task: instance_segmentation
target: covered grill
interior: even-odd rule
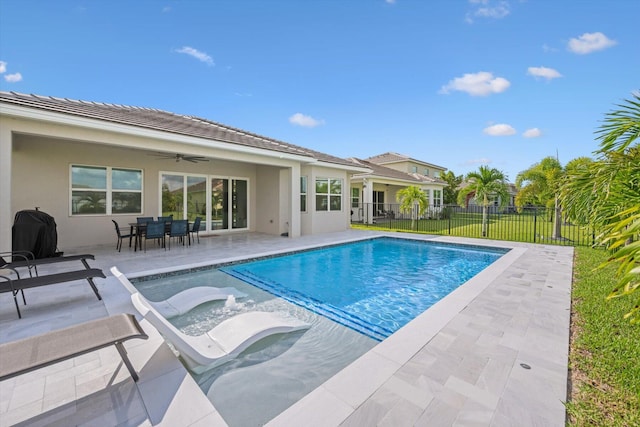
[[[13,251],[29,251],[33,253],[36,259],[58,256],[61,254],[56,252],[57,244],[57,233],[56,224],[54,218],[47,213],[37,210],[25,210],[17,212],[14,219],[14,224],[12,228],[12,247]]]

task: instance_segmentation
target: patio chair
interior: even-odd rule
[[[183,247],[185,238],[189,238],[188,224],[188,220],[175,220],[171,222],[168,236],[169,238],[169,251],[171,247],[171,241],[173,238],[177,238],[182,241]]]
[[[152,239],[156,240],[159,244],[161,241],[161,246],[166,249],[165,240],[165,222],[150,221],[152,222],[147,222],[146,229],[144,235],[144,250],[146,253],[147,244],[147,240]]]
[[[189,288],[179,292],[166,300],[149,302],[163,317],[168,318],[175,317],[186,313],[198,306],[205,303],[214,301],[227,300],[231,295],[235,298],[243,298],[248,295],[240,291],[233,287],[227,287],[219,288],[211,286],[201,286],[197,287]],[[131,294],[139,292],[124,275],[115,266],[110,269],[112,273]]]
[[[122,234],[120,230],[120,228],[118,224],[115,220],[111,220],[114,224],[117,236],[117,244],[116,248],[120,253],[122,244],[122,240],[128,238],[129,240],[129,247],[131,247],[133,237],[135,236],[135,233],[131,232],[128,234]]]
[[[190,237],[191,239],[195,241],[195,238],[193,238],[194,232],[195,234],[198,242],[199,244],[199,233],[201,225],[201,222],[202,218],[200,217],[196,217],[192,226],[190,230],[189,229]]]
[[[119,314],[113,316],[83,323],[15,341],[0,344],[0,381],[7,379],[110,346],[114,344],[135,382],[139,378],[128,357],[123,342],[132,338],[147,339],[147,335],[132,314]]]
[[[144,224],[153,221],[153,217],[137,217],[136,219],[138,224]]]
[[[173,220],[173,215],[168,215],[170,216],[159,216],[158,219],[159,222],[172,222]]]
[[[35,259],[34,254],[28,251],[10,251],[8,252],[0,252],[0,269],[5,268],[15,270],[23,267],[28,269],[30,276],[33,276],[32,271],[37,275],[38,273],[37,266],[42,265],[48,265],[80,260],[88,270],[90,267],[86,260],[90,259],[94,261],[95,257],[91,254],[85,254]]]
[[[237,315],[222,322],[206,333],[198,336],[185,335],[165,319],[144,296],[136,292],[131,295],[131,301],[142,316],[148,321],[174,346],[190,369],[195,373],[200,373],[225,363],[233,359],[253,344],[268,336],[308,329],[310,325],[297,319],[275,312],[248,312]],[[121,281],[129,281],[121,273],[118,277]]]
[[[90,268],[86,269],[32,277],[20,278],[19,274],[16,269],[11,269],[17,278],[10,277],[5,275],[0,275],[0,293],[11,292],[13,297],[17,312],[21,319],[21,314],[17,300],[17,293],[22,292],[23,303],[26,305],[26,301],[23,290],[28,289],[57,284],[84,279],[87,280],[98,299],[103,300],[93,280],[96,277],[106,278],[104,274],[100,269]]]

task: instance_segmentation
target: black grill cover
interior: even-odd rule
[[[57,256],[56,250],[57,246],[57,235],[56,224],[54,218],[44,212],[36,210],[24,210],[16,213],[12,230],[12,249],[15,251],[29,251],[33,253],[36,259],[52,257]]]

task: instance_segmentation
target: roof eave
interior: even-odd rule
[[[318,159],[313,157],[240,145],[218,140],[178,134],[164,131],[144,128],[126,124],[116,123],[98,119],[78,116],[29,107],[20,106],[5,102],[0,102],[1,107],[0,114],[2,115],[24,119],[35,120],[102,131],[111,132],[174,142],[201,147],[219,149],[226,151],[247,154],[258,154],[265,157],[283,159],[304,163],[318,163]]]

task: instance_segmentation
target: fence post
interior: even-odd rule
[[[537,207],[535,207],[534,210],[534,223],[533,238],[533,242],[536,243],[536,239],[537,231],[536,232],[537,226]]]

